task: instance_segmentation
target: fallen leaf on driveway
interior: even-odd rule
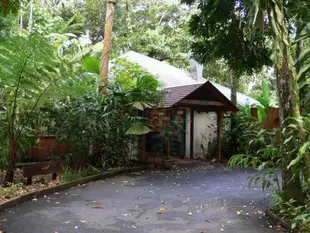
[[[166,212],[166,208],[162,207],[164,208],[160,208],[159,213],[163,213]]]
[[[203,221],[210,223],[212,223],[208,220],[206,219]]]
[[[7,222],[7,218],[3,218],[5,219],[0,219],[0,222]]]
[[[85,223],[87,221],[85,220],[80,220],[81,223]]]
[[[237,211],[237,214],[240,215],[242,214],[242,209],[241,211]]]
[[[94,206],[91,208],[98,209],[104,209],[104,206]]]

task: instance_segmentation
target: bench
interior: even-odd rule
[[[39,162],[19,163],[14,166],[20,168],[21,168],[23,172],[23,176],[27,178],[27,185],[31,185],[32,183],[32,177],[37,175],[41,175],[52,174],[52,179],[56,180],[57,176],[57,172],[58,172],[62,171],[63,165],[63,161],[61,160],[57,160],[53,161]]]

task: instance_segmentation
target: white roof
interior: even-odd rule
[[[208,80],[198,80],[195,78],[188,72],[165,63],[133,51],[131,51],[121,56],[131,62],[137,63],[139,65],[144,69],[150,73],[158,78],[165,88],[195,84],[202,83],[206,82]],[[238,105],[244,106],[248,104],[250,105],[254,104],[258,104],[260,103],[253,98],[238,92],[237,95],[237,101]],[[212,82],[213,85],[224,95],[230,100],[231,96],[231,89],[223,86],[219,84]]]

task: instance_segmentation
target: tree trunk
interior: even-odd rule
[[[100,79],[99,92],[103,94],[105,94],[107,89],[108,79],[109,59],[111,51],[112,30],[113,24],[114,14],[116,1],[114,0],[107,0],[106,21],[105,28],[103,52],[102,52],[100,68]]]
[[[283,54],[280,69],[278,70],[277,81],[278,98],[279,102],[280,110],[280,115],[281,129],[286,127],[291,123],[288,121],[283,121],[291,117],[296,118],[300,117],[298,89],[296,78],[294,74],[294,70],[290,67],[289,63],[290,55],[289,50],[287,46],[283,44]],[[299,175],[294,177],[291,169],[284,169],[282,173],[283,177],[283,197],[287,200],[293,199],[301,203],[303,202],[303,196],[301,184]],[[297,145],[293,142],[287,144],[288,148],[284,152],[286,155],[284,166],[285,168],[289,163],[293,159],[298,155],[293,155],[287,151],[292,151]],[[298,134],[303,139],[301,126],[299,126]],[[309,164],[307,167],[309,167],[310,163]]]
[[[274,62],[277,70],[277,89],[280,112],[281,129],[286,128],[291,122],[282,120],[293,118],[300,118],[299,97],[299,90],[296,77],[297,77],[293,64],[294,64],[289,44],[288,35],[288,30],[284,15],[284,11],[283,4],[280,2],[282,15],[278,14],[278,18],[276,23],[280,24],[281,30],[280,35],[278,30],[272,30],[274,43],[278,43],[279,47],[280,47],[278,56],[280,62]],[[304,199],[299,175],[294,175],[292,169],[287,169],[287,167],[293,158],[294,159],[297,155],[297,151],[295,155],[290,152],[296,149],[297,140],[294,137],[285,147],[282,152],[284,161],[282,165],[283,196],[286,201],[294,199],[300,203],[302,203]],[[271,4],[268,7],[268,17],[271,23],[275,21],[271,15],[275,14],[277,5]],[[299,125],[296,133],[302,143],[304,137],[301,124]],[[305,156],[305,162],[308,175],[310,170],[310,165],[309,156]],[[281,130],[281,138],[284,139],[283,130]]]
[[[304,196],[301,187],[301,182],[299,177],[294,178],[296,179],[291,180],[293,176],[293,173],[291,169],[287,170],[286,167],[283,171],[282,169],[282,186],[283,196],[282,194],[283,199],[288,201],[293,198],[293,199],[297,201],[297,203],[301,205],[302,204],[304,203]]]
[[[236,119],[236,115],[235,113],[231,113],[231,149],[232,155],[236,154],[236,149],[237,141],[236,130],[237,124]],[[237,91],[239,83],[239,78],[236,74],[236,72],[232,71],[231,76],[231,101],[236,107],[237,105]]]
[[[9,166],[7,172],[6,171],[5,182],[7,182],[12,183],[14,178],[15,163],[16,161],[17,156],[17,152],[16,141],[14,137],[12,137],[9,142]]]

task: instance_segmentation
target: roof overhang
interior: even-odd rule
[[[168,88],[164,90],[165,94],[164,101],[164,107],[168,108],[179,107],[191,107],[196,109],[200,111],[212,111],[237,112],[238,108],[223,94],[210,82],[208,81],[203,83],[187,85]]]

